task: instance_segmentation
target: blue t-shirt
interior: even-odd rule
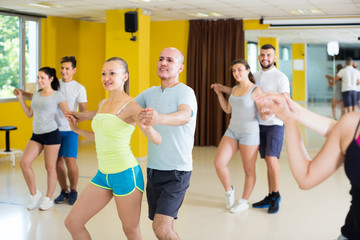
[[[182,83],[180,83],[171,88],[165,88],[163,92],[160,86],[152,87],[139,94],[135,99],[142,108],[153,108],[160,114],[167,114],[177,112],[179,105],[185,104],[190,106],[192,111],[190,121],[186,124],[178,126],[160,125],[155,125],[154,128],[161,134],[162,140],[161,144],[159,146],[148,141],[148,168],[160,170],[169,170],[192,171],[192,151],[194,143],[194,136],[196,123],[197,107],[196,98],[193,89]]]

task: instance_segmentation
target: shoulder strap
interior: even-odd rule
[[[106,99],[102,99],[104,100],[101,100],[101,102],[98,108],[99,110],[103,104],[104,103]]]
[[[359,128],[360,124],[360,120],[359,120],[356,130],[354,134],[354,140],[356,138],[356,134]],[[360,134],[359,137],[360,139]]]
[[[118,115],[130,102],[134,100],[132,99],[124,105],[115,115]]]
[[[251,90],[251,93],[254,92],[254,91],[257,87],[255,84]]]
[[[235,85],[232,89],[231,93],[232,95],[235,90],[239,85],[238,83],[237,85]]]

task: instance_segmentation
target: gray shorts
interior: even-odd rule
[[[225,133],[224,136],[226,136],[234,139],[240,143],[238,144],[247,145],[259,145],[260,141],[259,136],[259,132],[249,133],[237,133],[229,128],[228,128]]]
[[[146,190],[149,212],[148,218],[153,221],[155,214],[160,214],[172,217],[176,220],[178,218],[177,214],[184,199],[186,191],[190,184],[191,171],[184,171],[172,170],[166,171],[147,168],[147,183]]]

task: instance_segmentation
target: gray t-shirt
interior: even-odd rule
[[[42,134],[54,131],[58,128],[57,124],[55,120],[55,115],[57,111],[59,103],[63,102],[65,99],[64,95],[57,91],[54,91],[52,95],[44,97],[40,95],[40,92],[36,91],[33,96],[31,103],[31,107],[33,111],[33,132],[36,134]]]

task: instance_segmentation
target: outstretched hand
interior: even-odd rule
[[[156,125],[156,121],[158,114],[156,110],[152,108],[145,108],[140,111],[138,115],[139,123],[139,127],[145,128],[149,128],[151,126]]]
[[[86,120],[86,119],[82,117],[81,113],[80,113],[76,111],[73,111],[65,113],[65,117],[70,116],[72,116],[76,121],[77,122],[81,122],[85,120]]]
[[[13,93],[17,98],[22,97],[23,90],[21,89],[15,89],[14,88]]]
[[[226,92],[226,87],[224,85],[217,83],[213,83],[215,84],[211,84],[211,88],[215,91],[216,94],[218,94]]]
[[[255,102],[260,106],[260,110],[263,114],[270,115],[274,113],[278,118],[285,122],[290,119],[297,119],[298,117],[298,113],[296,110],[296,106],[294,102],[292,101],[288,95],[284,95],[275,93],[271,93],[267,92],[260,95],[255,98]]]
[[[65,116],[67,119],[69,123],[69,125],[72,130],[72,131],[76,132],[77,128],[78,130],[77,120],[73,115],[66,113]]]

